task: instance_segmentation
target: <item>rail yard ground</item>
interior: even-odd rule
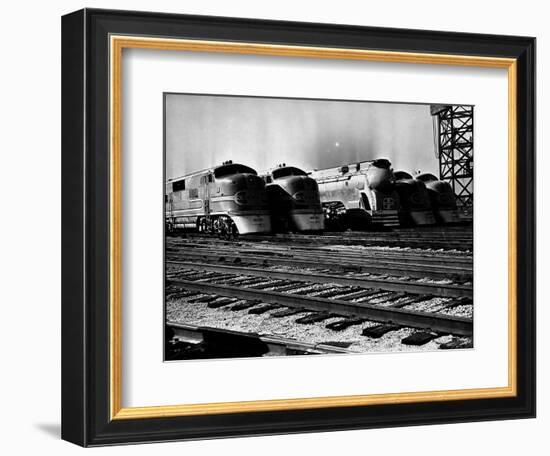
[[[310,354],[385,352],[473,348],[473,238],[472,223],[457,226],[399,229],[376,232],[327,232],[320,234],[250,235],[227,239],[187,232],[166,237],[166,330],[166,360]]]

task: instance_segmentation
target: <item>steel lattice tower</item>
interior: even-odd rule
[[[437,152],[439,159],[439,179],[449,182],[457,198],[457,204],[464,208],[471,208],[473,204],[473,106],[449,105],[431,105],[431,113],[434,118],[434,129]]]

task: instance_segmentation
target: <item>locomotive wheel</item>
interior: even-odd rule
[[[171,221],[167,221],[165,226],[166,232],[167,233],[171,235],[174,231],[174,227],[172,222]]]
[[[208,227],[206,219],[202,218],[198,221],[198,229],[199,233],[207,233],[208,231]]]
[[[234,222],[231,218],[227,217],[219,217],[214,223],[215,231],[217,235],[221,238],[229,240],[236,237],[238,233],[238,230]]]

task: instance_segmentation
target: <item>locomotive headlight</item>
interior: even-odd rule
[[[293,196],[294,199],[298,201],[305,201],[305,196],[304,192],[296,192]]]
[[[238,204],[246,204],[248,203],[247,196],[245,191],[240,191],[235,194],[235,202]]]

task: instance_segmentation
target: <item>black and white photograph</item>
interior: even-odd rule
[[[424,103],[262,97],[219,94],[164,93],[164,144],[165,164],[164,199],[165,250],[165,361],[283,356],[462,350],[475,348],[473,333],[474,106],[449,104],[439,101]]]

